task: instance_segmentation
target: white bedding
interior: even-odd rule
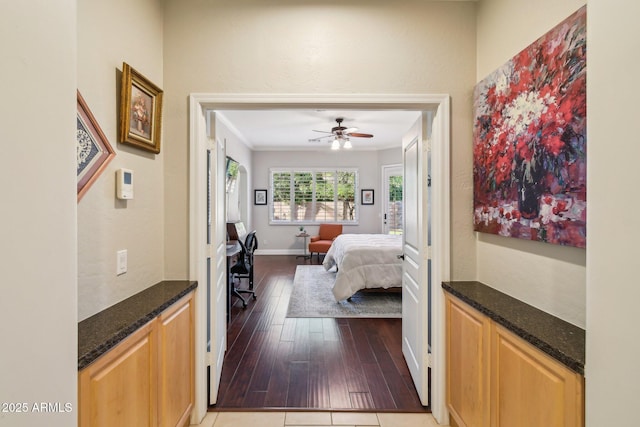
[[[402,236],[379,234],[342,234],[335,239],[324,259],[323,265],[327,271],[336,266],[337,270],[333,293],[337,302],[348,298],[358,291],[367,288],[380,288],[401,287],[402,262],[398,257],[402,252]]]

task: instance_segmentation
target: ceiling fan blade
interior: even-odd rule
[[[352,137],[366,138],[370,138],[374,136],[372,134],[360,133],[352,132],[354,133],[347,133],[347,136]]]
[[[311,131],[323,133],[332,134],[333,132],[324,131],[318,130],[313,130]]]
[[[334,137],[332,134],[330,135],[320,136],[318,137],[309,139],[309,142],[318,142],[322,140],[322,139]]]
[[[358,131],[358,128],[356,127],[350,127],[352,128],[348,128],[343,131],[344,134],[350,134]]]

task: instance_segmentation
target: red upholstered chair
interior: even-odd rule
[[[318,253],[318,261],[320,257],[320,253],[327,253],[333,241],[338,235],[342,234],[342,224],[320,224],[318,235],[310,236],[309,251],[311,257],[314,253]]]

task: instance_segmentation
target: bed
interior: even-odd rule
[[[326,271],[336,268],[336,279],[333,288],[333,293],[336,300],[340,301],[348,298],[357,292],[364,289],[381,289],[400,288],[402,283],[402,260],[397,257],[402,254],[402,236],[381,234],[342,234],[337,237],[324,258],[323,265]]]

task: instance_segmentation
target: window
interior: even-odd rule
[[[335,222],[342,223],[357,223],[358,214],[355,199],[357,193],[357,169],[308,169],[304,170],[284,169],[271,169],[270,174],[271,185],[270,198],[270,223],[275,224]]]

